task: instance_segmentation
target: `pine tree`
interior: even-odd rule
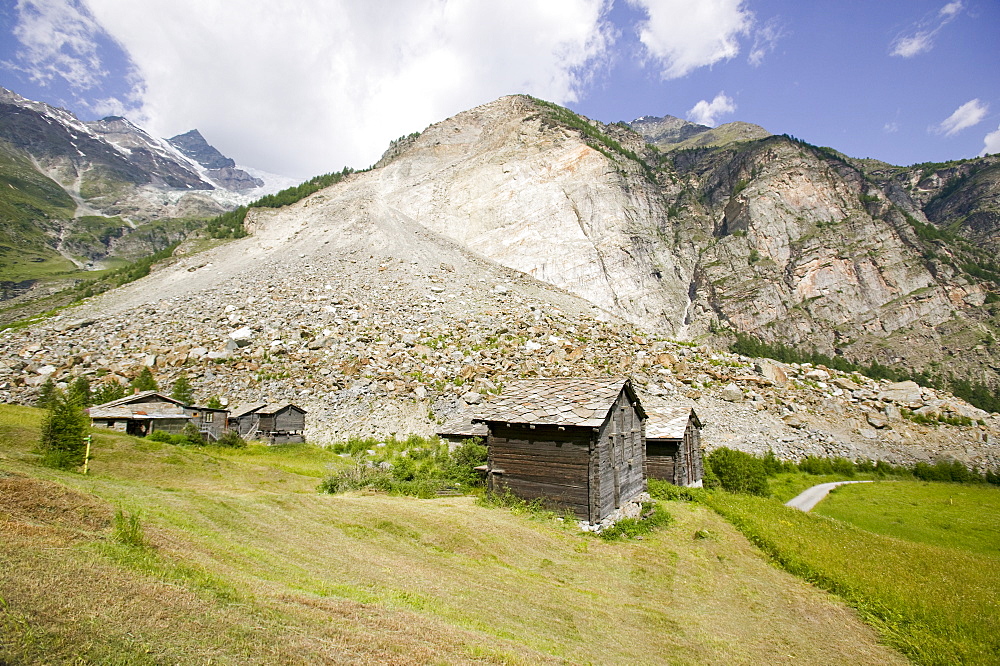
[[[205,404],[206,407],[214,409],[223,409],[223,404],[218,396],[211,396]]]
[[[92,394],[92,400],[94,404],[102,404],[125,397],[126,393],[125,386],[115,381],[101,384]]]
[[[157,384],[149,367],[145,366],[140,373],[131,383],[132,388],[138,391],[154,391],[158,390]]]
[[[35,404],[36,407],[47,409],[52,401],[57,391],[55,384],[52,378],[50,376],[42,385],[39,390],[39,394]]]
[[[93,404],[92,399],[92,394],[90,384],[86,377],[79,377],[70,384],[67,395],[72,400],[76,400],[83,407],[87,407]]]
[[[89,418],[78,401],[70,398],[57,389],[54,393],[41,426],[40,448],[43,454],[43,463],[57,468],[66,469],[81,465],[84,461],[86,442],[90,427]]]
[[[193,404],[194,400],[193,388],[192,387],[186,373],[181,373],[173,384],[172,388],[171,397],[186,405]]]

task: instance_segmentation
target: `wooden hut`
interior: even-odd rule
[[[542,498],[570,509],[580,518],[595,524],[647,489],[644,471],[644,422],[646,415],[630,381],[619,379],[544,379],[515,381],[506,385],[502,395],[481,408],[483,416],[474,420],[488,426],[487,444],[489,451],[487,470],[488,489],[492,492],[508,491],[525,499]]]
[[[700,430],[702,425],[692,407],[678,406],[670,408],[649,407],[646,428],[646,473],[648,478],[668,481],[678,486],[701,486],[703,474],[703,456],[700,438]]]
[[[229,418],[230,428],[236,429],[242,438],[265,440],[272,444],[304,442],[305,410],[291,403],[272,405],[265,403],[255,403],[241,408],[233,412]]]
[[[94,426],[110,428],[136,436],[145,436],[156,430],[178,435],[191,420],[186,404],[156,391],[145,391],[92,407],[87,410]]]
[[[214,408],[202,406],[192,406],[187,407],[186,409],[192,422],[196,424],[206,441],[212,442],[217,441],[228,430],[228,410],[220,408]]]

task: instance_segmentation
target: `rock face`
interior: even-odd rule
[[[998,383],[992,351],[967,344],[1000,329],[992,308],[984,305],[994,285],[962,268],[982,259],[960,244],[944,245],[933,237],[924,207],[947,198],[946,184],[959,177],[943,174],[936,198],[910,192],[898,184],[905,169],[887,172],[781,135],[698,150],[657,154],[628,129],[578,119],[571,123],[548,105],[523,97],[509,97],[455,116],[394,149],[392,157],[373,173],[378,185],[371,205],[386,207],[489,258],[573,292],[645,328],[683,339],[727,329],[746,332],[768,341],[925,370],[934,362],[992,384]],[[991,173],[1000,159],[985,158],[966,168]],[[966,347],[958,357],[948,350]]]

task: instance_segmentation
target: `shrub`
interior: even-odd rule
[[[226,430],[217,442],[217,445],[222,447],[237,448],[244,448],[247,446],[247,442],[241,437],[237,431],[233,430]]]
[[[472,438],[463,441],[455,450],[451,452],[445,470],[448,477],[458,482],[471,486],[482,486],[484,482],[484,476],[475,470],[476,467],[486,464],[488,451],[487,447],[481,444],[481,438]]]
[[[723,447],[712,452],[708,457],[709,463],[722,488],[731,492],[745,493],[767,497],[770,493],[768,486],[767,477],[763,461],[749,454]]]
[[[798,469],[803,472],[814,475],[830,475],[834,473],[833,465],[830,459],[826,458],[821,458],[813,456],[808,456],[798,464]]]
[[[193,422],[188,422],[184,427],[180,435],[181,441],[180,443],[189,445],[202,446],[205,444],[204,438],[198,427]]]
[[[146,435],[145,439],[158,442],[169,443],[173,443],[173,437],[168,433],[164,431],[154,431]]]

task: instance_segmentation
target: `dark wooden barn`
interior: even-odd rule
[[[237,409],[229,416],[229,427],[235,430],[245,439],[265,440],[272,444],[304,442],[305,410],[291,403],[272,405],[257,403]]]
[[[525,499],[541,498],[570,509],[580,518],[595,524],[646,490],[644,429],[645,413],[629,379],[613,379],[552,379],[522,380],[507,384],[502,395],[481,408],[483,416],[474,420],[487,424],[489,454],[487,468],[488,489],[492,492],[508,491]]]
[[[669,408],[650,408],[648,412],[649,417],[646,426],[646,473],[648,478],[668,481],[678,486],[701,486],[703,474],[703,456],[700,437],[701,423],[692,407],[679,407]]]

